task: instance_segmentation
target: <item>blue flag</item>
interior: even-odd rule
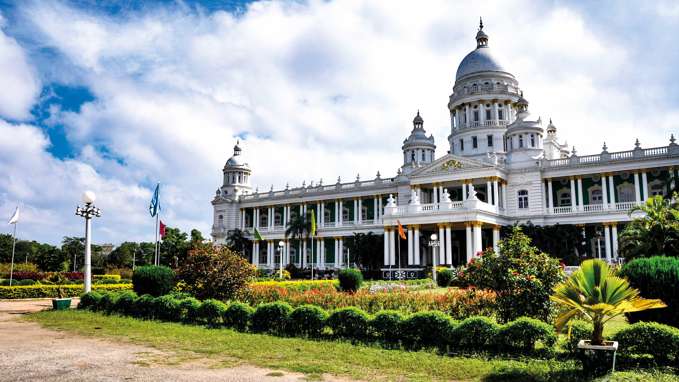
[[[159,183],[158,183],[155,189],[152,199],[150,203],[149,210],[151,216],[154,217],[157,215],[159,208],[160,210],[159,201]]]

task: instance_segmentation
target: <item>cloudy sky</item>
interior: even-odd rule
[[[560,135],[581,154],[599,153],[604,140],[611,150],[629,150],[638,136],[644,148],[667,145],[670,133],[679,133],[679,87],[676,82],[679,53],[675,40],[679,32],[679,4],[675,2],[639,2],[483,1],[479,2],[366,0],[245,2],[241,1],[149,1],[140,6],[137,1],[0,1],[0,215],[8,218],[18,203],[23,209],[19,237],[57,243],[65,236],[81,235],[84,227],[73,212],[83,190],[94,189],[104,215],[95,222],[95,243],[152,240],[154,224],[147,211],[154,183],[162,183],[163,221],[186,230],[198,228],[208,235],[211,223],[211,199],[222,178],[220,171],[238,137],[253,172],[253,183],[263,190],[314,181],[373,177],[378,170],[385,176],[393,176],[402,159],[400,143],[409,133],[414,112],[420,108],[427,130],[436,137],[438,156],[446,154],[449,130],[447,104],[458,63],[474,47],[479,15],[483,16],[491,46],[506,68],[518,78],[534,116],[552,117]]]

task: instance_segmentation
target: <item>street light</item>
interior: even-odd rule
[[[285,244],[282,240],[278,242],[279,252],[279,277],[282,281],[283,279],[283,249]]]
[[[430,241],[428,242],[428,246],[433,248],[432,263],[433,267],[432,268],[432,275],[435,285],[437,281],[436,268],[437,249],[439,246],[438,236],[435,233],[430,236]]]
[[[85,293],[91,292],[91,217],[101,217],[101,210],[93,205],[93,204],[96,199],[94,192],[90,191],[85,191],[82,197],[82,201],[86,204],[84,207],[77,206],[75,214],[84,218],[85,218],[85,273],[84,277]]]

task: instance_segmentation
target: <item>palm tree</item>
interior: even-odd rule
[[[290,237],[294,239],[296,238],[300,241],[305,238],[308,239],[311,231],[311,222],[306,216],[298,215],[293,215],[290,220],[287,224],[285,234],[286,238]]]
[[[246,257],[245,254],[247,247],[248,249],[251,241],[245,236],[249,233],[237,228],[227,232],[226,243],[229,248],[239,253],[244,257]]]
[[[667,307],[660,299],[644,299],[639,296],[639,291],[631,287],[626,279],[615,276],[605,261],[595,259],[583,261],[579,269],[566,280],[555,287],[554,294],[549,299],[570,308],[558,316],[555,325],[559,332],[570,320],[580,314],[592,322],[593,326],[593,332],[590,340],[592,345],[604,345],[603,333],[604,325],[613,318],[626,313],[641,311],[649,309]]]
[[[630,214],[639,211],[644,213],[645,217],[634,219],[620,235],[620,251],[622,256],[629,260],[636,257],[643,257],[659,255],[666,255],[679,253],[679,203],[676,199],[679,197],[676,193],[672,199],[665,199],[661,196],[655,196],[648,199],[645,203],[630,210]]]

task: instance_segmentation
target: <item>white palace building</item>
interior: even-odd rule
[[[253,191],[250,185],[251,169],[242,159],[239,145],[223,167],[223,183],[212,202],[214,213],[212,235],[215,243],[224,243],[230,230],[242,229],[252,240],[251,262],[261,268],[278,269],[281,252],[284,265],[292,263],[299,267],[310,267],[312,241],[297,243],[285,237],[285,227],[291,216],[316,212],[318,233],[313,242],[314,269],[332,269],[347,266],[344,240],[356,233],[373,233],[383,237],[383,276],[398,269],[412,277],[432,263],[432,253],[437,253],[437,265],[457,265],[465,263],[484,248],[497,246],[501,226],[530,222],[537,225],[575,225],[581,228],[590,256],[600,255],[610,262],[618,258],[618,235],[623,225],[630,220],[629,210],[653,195],[667,195],[673,188],[679,166],[679,146],[672,137],[667,147],[643,148],[637,139],[632,150],[610,153],[605,145],[600,153],[582,156],[562,144],[553,123],[531,118],[517,79],[495,59],[482,24],[476,36],[477,47],[460,62],[448,104],[451,123],[448,154],[436,159],[434,136],[426,134],[422,117],[417,112],[410,135],[402,142],[403,163],[395,177],[366,180],[309,185],[269,192]],[[434,232],[439,238],[440,250],[434,252],[427,242]],[[405,228],[407,240],[398,240],[398,221]],[[254,240],[255,227],[263,240]]]

